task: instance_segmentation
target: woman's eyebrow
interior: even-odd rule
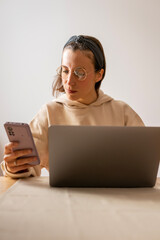
[[[68,68],[68,67],[64,65],[60,65],[63,67]]]
[[[79,66],[74,67],[76,68],[80,68],[87,69],[83,66],[79,65]],[[61,65],[63,67],[68,68],[70,68],[64,65]]]

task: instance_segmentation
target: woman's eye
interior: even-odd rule
[[[78,73],[78,76],[83,77],[85,76],[85,73]]]
[[[68,73],[68,70],[62,70],[63,73]]]
[[[83,78],[85,75],[85,73],[83,72],[75,72],[76,76],[80,78]]]

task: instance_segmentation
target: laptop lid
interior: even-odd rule
[[[125,127],[103,126],[69,126],[55,125],[49,127],[49,166],[50,186],[57,187],[154,187],[156,180],[158,171],[160,156],[160,127]]]

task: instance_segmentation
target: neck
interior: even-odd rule
[[[98,93],[95,91],[94,93],[90,98],[86,99],[78,99],[77,101],[86,105],[88,105],[96,101],[98,97]]]

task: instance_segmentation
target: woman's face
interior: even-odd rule
[[[103,75],[103,70],[102,68],[99,72],[95,72],[94,66],[92,61],[89,57],[85,55],[84,51],[80,51],[80,50],[73,51],[70,49],[65,49],[62,56],[62,75],[65,75],[65,80],[62,76],[62,83],[68,99],[73,100],[80,102],[84,104],[89,104],[93,102],[97,99],[97,94],[95,90],[95,83],[101,80]],[[83,80],[78,80],[78,78],[75,73],[75,69],[84,69],[87,74],[86,73],[86,78]]]

